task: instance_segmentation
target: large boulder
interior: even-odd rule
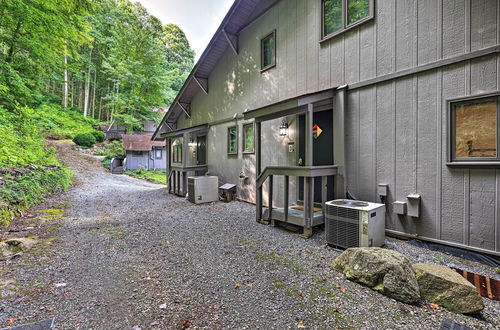
[[[467,314],[480,312],[484,307],[484,303],[482,298],[474,286],[456,272],[448,267],[435,264],[416,264],[412,266],[414,268],[422,297],[426,300],[440,305],[453,312]]]
[[[419,287],[410,261],[403,255],[395,251],[381,248],[350,248],[336,258],[333,265],[334,269],[342,272],[347,279],[363,284],[383,294],[405,303],[417,303],[420,299]]]

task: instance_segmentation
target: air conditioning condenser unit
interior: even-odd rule
[[[188,200],[193,203],[197,204],[213,202],[218,201],[219,197],[218,192],[218,177],[214,176],[198,176],[196,177],[188,177]]]
[[[343,248],[360,247],[379,247],[385,245],[385,205],[361,201],[340,199],[332,201],[326,203],[326,218],[325,220],[326,240],[329,245]]]

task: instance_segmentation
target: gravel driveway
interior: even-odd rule
[[[257,224],[254,219],[254,206],[239,202],[196,206],[182,199],[168,195],[165,188],[125,176],[112,175],[102,170],[98,159],[72,151],[69,145],[59,143],[65,163],[74,169],[77,180],[77,186],[63,196],[53,197],[44,208],[66,210],[62,216],[39,210],[19,220],[18,229],[41,220],[34,228],[21,233],[40,237],[38,248],[8,263],[1,264],[0,276],[15,281],[10,290],[3,290],[0,305],[0,326],[26,323],[50,317],[57,317],[57,329],[140,329],[223,328],[241,329],[328,328],[410,328],[437,329],[444,318],[450,318],[476,328],[494,329],[500,327],[500,303],[485,300],[487,306],[481,317],[475,318],[432,309],[426,305],[416,306],[404,305],[357,284],[346,281],[329,266],[338,252],[324,246],[322,231],[307,241],[288,231]]]

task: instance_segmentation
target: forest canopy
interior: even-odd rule
[[[43,103],[57,103],[64,109],[72,109],[100,121],[111,121],[114,117],[138,120],[147,119],[156,119],[157,113],[150,108],[170,105],[194,64],[194,54],[184,33],[179,27],[173,24],[162,25],[159,19],[153,16],[140,4],[125,0],[1,0],[0,8],[0,107],[13,113],[25,106],[38,110]]]

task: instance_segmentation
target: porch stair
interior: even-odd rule
[[[276,220],[285,224],[292,224],[298,226],[304,226],[305,211],[304,208],[298,209],[291,205],[286,213],[284,208],[273,208],[272,213],[272,220]],[[315,208],[313,213],[312,226],[314,227],[320,225],[324,223],[324,218],[322,209]],[[269,208],[265,207],[263,211],[263,219],[269,219]],[[287,213],[286,217],[285,215]]]
[[[300,226],[304,228],[304,236],[311,237],[313,227],[324,223],[324,212],[327,195],[327,176],[336,176],[338,168],[335,164],[326,166],[267,166],[257,177],[256,222],[267,221],[274,225],[275,220]],[[300,207],[296,206],[289,207],[289,182],[291,176],[304,179],[304,205]],[[275,176],[283,176],[285,180],[284,189],[284,208],[277,208],[273,207],[273,185]],[[321,178],[321,185],[322,209],[317,209],[314,205],[314,178]],[[264,208],[262,194],[263,196],[263,185],[267,180],[269,184],[269,187],[267,208]]]

